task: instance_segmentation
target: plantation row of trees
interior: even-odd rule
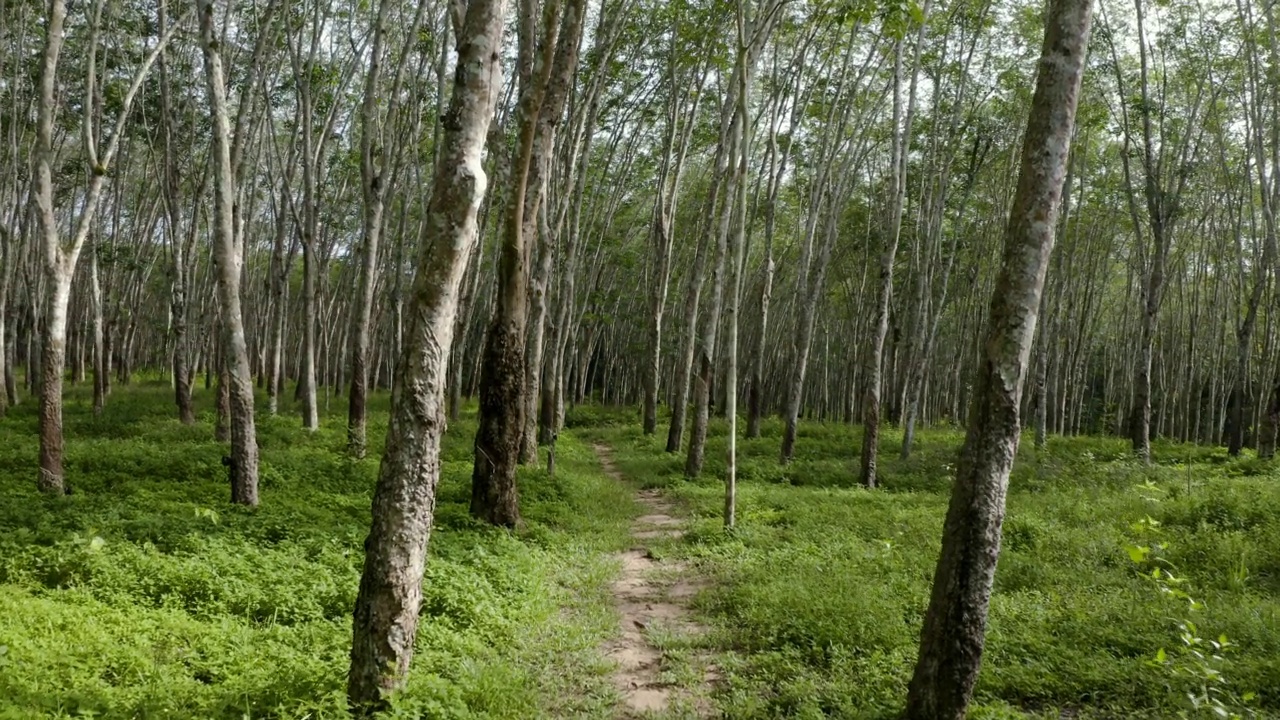
[[[276,413],[281,392],[295,392],[305,427],[318,427],[321,403],[346,402],[350,453],[367,453],[367,397],[374,386],[394,391],[356,617],[350,694],[356,707],[376,705],[402,680],[411,656],[444,424],[466,398],[480,398],[471,513],[501,527],[520,523],[516,470],[553,446],[568,404],[588,397],[640,406],[646,433],[657,432],[660,404],[670,408],[667,450],[686,453],[686,474],[701,473],[709,416],[720,411],[730,423],[725,522],[734,524],[735,440],[775,412],[787,423],[779,459],[792,459],[799,416],[862,422],[859,480],[875,488],[881,426],[900,424],[908,454],[917,424],[971,420],[909,712],[915,717],[961,717],[976,670],[992,573],[1012,449],[1024,423],[1046,433],[1125,432],[1146,458],[1153,434],[1273,452],[1280,405],[1275,209],[1280,202],[1280,59],[1274,3],[1133,2],[1104,5],[1091,43],[1089,0],[1020,4],[980,0],[675,0],[521,0],[509,11],[504,0],[91,2],[0,1],[0,116],[6,171],[0,174],[0,351],[7,404],[39,398],[41,491],[64,493],[62,383],[93,377],[95,407],[142,368],[171,377],[177,417],[193,423],[192,385],[217,386],[217,434],[229,443],[233,502],[258,504],[255,412]]]

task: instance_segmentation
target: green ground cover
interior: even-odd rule
[[[1186,693],[1200,694],[1205,673],[1221,672],[1225,683],[1209,682],[1229,710],[1280,718],[1280,470],[1255,459],[1228,460],[1225,450],[1156,444],[1157,466],[1148,469],[1131,460],[1124,439],[1052,438],[1043,454],[1024,442],[1014,472],[974,718],[1037,717],[1160,718],[1217,716],[1212,708],[1196,709]],[[720,654],[726,681],[719,698],[726,718],[892,718],[901,710],[918,643],[956,452],[963,438],[959,431],[927,430],[910,460],[899,460],[900,436],[890,429],[882,442],[882,490],[856,488],[859,429],[841,425],[802,424],[795,462],[785,469],[778,464],[781,425],[769,421],[760,440],[740,441],[739,528],[729,535],[721,527],[725,422],[712,422],[705,476],[694,483],[682,479],[683,457],[662,453],[665,436],[644,438],[633,413],[584,409],[569,418],[578,431],[614,446],[618,466],[627,476],[670,490],[694,515],[687,537],[662,549],[696,564],[714,582],[696,604],[713,630],[701,650]],[[1209,659],[1198,664],[1181,638],[1180,624],[1190,619]],[[1176,586],[1166,592],[1148,576],[1156,568],[1173,573]],[[1231,643],[1216,661],[1207,643],[1222,635]],[[1182,591],[1204,606],[1194,611]]]
[[[44,498],[35,491],[36,423],[33,401],[12,409],[0,425],[0,718],[76,717],[139,718],[342,718],[350,625],[378,460],[350,461],[343,455],[345,401],[336,399],[318,434],[304,432],[295,414],[260,419],[262,505],[256,512],[230,506],[220,445],[212,441],[212,392],[198,393],[201,422],[188,429],[173,419],[168,388],[154,385],[117,388],[102,417],[93,417],[84,387],[70,389],[66,414],[67,472],[75,494],[64,498]],[[634,509],[630,490],[600,474],[592,449],[568,435],[560,444],[556,479],[532,470],[523,477],[522,496],[527,527],[517,536],[476,525],[467,515],[473,418],[464,418],[449,431],[419,639],[410,683],[395,716],[462,718],[609,717],[615,698],[597,648],[617,630],[607,583],[617,569],[609,554],[623,545]],[[370,447],[380,449],[386,421],[386,397],[373,408]]]
[[[707,473],[695,483],[681,479],[683,458],[662,453],[661,438],[644,438],[634,412],[579,408],[559,444],[557,478],[529,469],[521,479],[526,528],[514,535],[473,524],[466,512],[473,419],[464,417],[449,432],[417,657],[398,717],[463,718],[613,717],[616,698],[598,648],[617,631],[608,586],[636,510],[629,488],[601,474],[590,443],[609,443],[620,470],[641,484],[666,488],[692,515],[684,538],[660,543],[654,551],[686,560],[711,581],[694,606],[711,631],[694,640],[653,632],[666,654],[666,677],[678,685],[702,682],[682,660],[711,652],[721,675],[714,697],[728,718],[891,718],[900,710],[914,659],[959,433],[930,429],[910,461],[897,460],[897,435],[886,433],[880,491],[854,488],[857,428],[805,423],[792,466],[777,464],[780,426],[767,422],[763,439],[741,442],[740,526],[729,535],[719,525],[724,423],[712,423]],[[172,420],[167,387],[150,385],[117,389],[103,417],[93,417],[82,388],[71,389],[67,410],[69,498],[44,498],[34,491],[35,417],[30,401],[0,420],[0,718],[341,718],[350,622],[377,459],[345,459],[340,399],[318,434],[305,433],[293,414],[261,419],[263,507],[251,512],[229,506],[220,446],[211,440],[210,394],[200,394],[202,422],[189,429]],[[1158,445],[1153,469],[1131,462],[1122,439],[1053,438],[1043,454],[1025,444],[1013,476],[984,666],[972,717],[1163,718],[1213,716],[1191,704],[1208,668],[1226,680],[1209,684],[1235,708],[1280,718],[1280,479],[1271,465],[1251,458],[1229,460],[1220,449]],[[1219,661],[1194,662],[1179,634],[1188,619],[1204,643],[1225,634],[1230,644]],[[385,428],[385,398],[379,398],[370,435],[375,449]],[[1154,568],[1172,572],[1178,583],[1151,581]]]

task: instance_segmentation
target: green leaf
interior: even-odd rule
[[[923,23],[925,18],[923,8],[914,0],[908,3],[908,11],[913,22],[919,24]]]
[[[1167,662],[1167,654],[1164,648],[1162,646],[1157,652],[1154,660],[1158,663],[1163,663]]]
[[[1146,560],[1150,552],[1150,548],[1148,547],[1132,545],[1127,545],[1125,549],[1134,563],[1141,563]]]
[[[105,539],[99,536],[94,536],[88,545],[89,551],[99,551],[106,543]]]

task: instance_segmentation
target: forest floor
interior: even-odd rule
[[[607,656],[616,663],[612,681],[622,696],[627,715],[633,717],[680,713],[704,718],[713,714],[710,696],[719,674],[705,654],[664,657],[663,644],[670,648],[693,644],[708,631],[706,627],[690,618],[689,600],[707,587],[706,580],[693,573],[689,565],[655,553],[652,546],[665,541],[678,541],[684,534],[680,510],[657,490],[645,489],[635,495],[645,512],[633,522],[630,535],[635,544],[617,556],[622,571],[611,587],[620,622],[619,635],[606,645]],[[605,445],[594,445],[605,474],[622,483],[624,479],[612,461],[612,451]]]
[[[555,478],[534,466],[520,471],[523,526],[517,534],[482,526],[467,515],[474,417],[466,414],[446,434],[417,651],[407,688],[390,717],[473,720],[519,718],[894,718],[900,712],[914,660],[960,432],[926,429],[912,458],[902,461],[894,430],[883,433],[881,490],[856,488],[857,427],[802,422],[795,462],[778,464],[779,422],[765,422],[763,438],[741,441],[738,528],[728,534],[720,523],[725,423],[712,421],[705,473],[695,481],[682,478],[683,457],[662,452],[663,437],[642,435],[635,411],[579,406],[559,439]],[[69,497],[47,498],[34,492],[35,407],[29,400],[0,420],[0,718],[341,718],[353,604],[379,457],[355,461],[344,456],[343,398],[333,398],[319,433],[305,433],[290,406],[278,417],[259,416],[263,505],[253,512],[228,505],[221,445],[212,440],[212,391],[198,392],[199,423],[185,428],[174,419],[166,384],[118,386],[101,417],[93,416],[85,387],[69,388],[66,416]],[[1246,717],[1280,717],[1280,471],[1254,457],[1230,458],[1219,448],[1157,444],[1151,468],[1131,460],[1121,439],[1053,437],[1044,452],[1024,443],[1014,470],[984,660],[971,718],[1159,718],[1212,716],[1187,699],[1208,684],[1219,707]],[[379,448],[386,421],[386,397],[375,398],[370,447]],[[1222,652],[1193,654],[1222,636],[1229,640]],[[1159,584],[1150,578],[1157,568],[1177,579]]]
[[[983,664],[970,719],[1280,717],[1280,466],[1251,457],[1229,458],[1223,448],[1156,443],[1152,467],[1134,461],[1123,438],[1051,437],[1046,450],[1023,442],[1012,478]],[[882,431],[881,488],[871,492],[856,486],[860,429],[836,423],[801,422],[795,461],[784,467],[778,463],[781,423],[766,420],[761,438],[739,441],[738,525],[727,534],[721,524],[726,423],[712,420],[704,473],[692,482],[683,477],[684,455],[664,453],[665,433],[643,436],[634,409],[580,408],[569,417],[574,433],[610,447],[615,468],[681,509],[683,536],[658,546],[657,556],[699,577],[705,588],[690,600],[694,619],[708,629],[676,651],[705,658],[718,669],[712,695],[715,711],[725,718],[898,718],[911,676],[962,431],[936,428],[921,433],[910,459],[900,459],[901,435],[890,427]]]
[[[306,433],[288,402],[276,418],[260,413],[261,507],[251,511],[229,505],[222,445],[212,440],[213,391],[197,391],[198,424],[184,428],[174,416],[167,384],[116,387],[101,418],[93,416],[87,387],[69,387],[66,409],[67,475],[75,494],[51,499],[35,492],[36,414],[29,399],[0,420],[0,719],[9,720],[48,717],[250,719],[346,718],[345,680],[350,644],[350,618],[359,578],[379,455],[355,462],[344,455],[345,401],[334,397],[316,434]],[[600,649],[619,633],[610,585],[620,571],[615,555],[631,546],[630,524],[641,512],[632,487],[605,475],[591,446],[568,434],[558,443],[556,478],[537,468],[521,469],[522,530],[515,534],[481,525],[468,516],[474,413],[465,413],[447,432],[416,652],[408,685],[390,717],[447,719],[616,718],[622,699],[611,683],[614,665]],[[370,447],[379,451],[386,428],[386,396],[378,394],[371,412]]]

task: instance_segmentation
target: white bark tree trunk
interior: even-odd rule
[[[220,333],[229,403],[231,450],[228,462],[232,502],[253,506],[258,505],[258,452],[254,411],[254,391],[243,320],[240,296],[243,250],[235,238],[234,208],[236,191],[231,149],[231,131],[227,105],[226,86],[218,37],[215,28],[213,0],[199,0],[197,5],[208,95],[213,124],[214,226],[213,257],[216,268],[221,325]]]
[[[391,695],[404,684],[412,657],[422,593],[421,586],[440,470],[439,449],[446,422],[445,391],[460,281],[476,243],[478,210],[488,182],[482,167],[482,153],[501,82],[501,50],[505,0],[469,0],[463,19],[461,2],[453,5],[458,64],[448,111],[444,114],[442,145],[435,171],[424,240],[408,307],[406,343],[399,367],[401,379],[394,387],[387,439],[373,502],[373,519],[355,611],[348,695],[352,707],[362,715],[385,707]]]

